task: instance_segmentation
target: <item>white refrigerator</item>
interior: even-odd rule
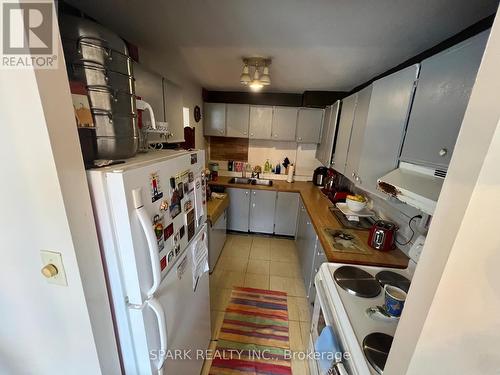
[[[203,151],[177,151],[163,150],[150,152],[128,160],[124,163],[88,171],[88,178],[112,308],[116,335],[119,346],[121,363],[126,374],[177,374],[198,375],[204,362],[198,351],[207,349],[210,339],[210,318],[208,268],[208,247],[206,223],[206,206]]]

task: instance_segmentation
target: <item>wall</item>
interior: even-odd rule
[[[476,236],[476,242],[466,250],[471,253],[477,254],[479,263],[473,262],[470,269],[467,265],[468,258],[463,258],[463,262],[456,263],[456,257],[452,252],[456,248],[460,256],[459,238],[467,238],[467,234],[460,234],[463,220],[470,222],[469,217],[468,208],[469,204],[478,203],[473,189],[483,189],[476,183],[500,116],[500,106],[498,106],[498,92],[500,92],[500,80],[497,75],[500,64],[500,25],[497,17],[493,26],[490,36],[469,102],[447,174],[419,264],[416,270],[403,315],[399,323],[384,374],[389,375],[405,374],[411,361],[411,373],[483,373],[476,368],[476,371],[467,371],[468,366],[462,371],[438,371],[438,366],[452,368],[451,360],[463,365],[467,357],[467,351],[462,351],[452,358],[442,352],[453,344],[463,349],[466,344],[463,340],[471,340],[482,347],[490,339],[489,335],[481,334],[482,325],[477,321],[487,318],[488,314],[481,314],[480,319],[474,319],[474,314],[469,321],[463,316],[461,309],[467,312],[474,306],[473,302],[482,298],[485,303],[489,291],[478,287],[492,277],[488,264],[492,262],[497,265],[494,258],[487,259],[491,244],[495,244],[496,237],[494,225],[496,218],[486,222],[477,217],[485,228],[490,228],[489,237]],[[433,321],[441,320],[442,328],[435,332],[444,336],[439,347],[434,346],[427,329],[422,331],[434,298],[443,297],[435,294],[442,277],[447,281],[442,288],[450,288],[448,293],[452,295],[447,312],[439,316],[431,315]],[[450,265],[456,272],[460,269],[463,280],[454,285],[448,284],[449,278],[446,269]],[[473,332],[475,324],[478,330],[476,335],[462,336],[459,341],[455,334],[462,330],[463,323],[466,331]],[[467,293],[462,293],[463,281],[469,281],[477,297]],[[421,332],[424,336],[418,344],[419,348],[412,360]],[[471,354],[476,360],[480,353],[475,351]],[[431,365],[436,366],[429,371],[422,370]],[[484,311],[479,304],[477,312]],[[492,172],[494,179],[498,170],[498,165],[497,170]],[[427,342],[426,355],[422,355]],[[450,254],[452,262],[447,266]],[[494,193],[498,195],[498,184]],[[457,313],[457,320],[451,319]],[[436,349],[432,355],[429,349]],[[494,208],[488,212],[497,212]],[[445,323],[449,319],[452,325]],[[489,334],[493,334],[493,325]],[[488,181],[484,179],[480,185]],[[494,316],[499,316],[496,310]]]
[[[252,167],[259,165],[263,168],[267,159],[274,167],[279,161],[280,165],[287,156],[291,163],[295,164],[295,175],[297,180],[309,181],[312,180],[312,175],[315,168],[322,164],[315,158],[317,144],[305,144],[293,142],[280,142],[269,140],[258,140],[250,139],[248,147],[248,162]],[[212,160],[219,162],[220,174],[227,174],[227,160]],[[279,179],[285,179],[285,172],[282,166],[281,176],[273,175],[261,175],[263,177]]]
[[[199,123],[196,123],[194,119],[194,106],[197,105],[203,110],[202,90],[201,86],[189,78],[185,73],[181,62],[176,56],[170,55],[164,55],[160,52],[145,48],[139,47],[139,62],[151,70],[161,75],[180,86],[182,89],[184,107],[188,107],[190,112],[190,125],[195,128],[195,146],[199,149],[208,149],[203,134],[203,116]]]
[[[0,317],[0,374],[101,374],[116,374],[120,371],[96,234],[77,133],[64,63],[60,60],[59,69],[34,72],[30,69],[16,70],[0,70],[0,92],[2,135],[0,139],[0,168],[2,175],[0,194],[3,198],[0,220],[0,244],[3,270],[0,274]],[[41,249],[61,252],[68,284],[64,286],[49,284],[40,272],[42,265],[40,255]],[[63,56],[59,46],[59,57]]]

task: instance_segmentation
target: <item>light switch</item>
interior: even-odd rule
[[[50,251],[45,250],[41,250],[41,261],[42,259],[41,275],[46,279],[48,283],[64,286],[67,286],[67,282],[61,253]]]

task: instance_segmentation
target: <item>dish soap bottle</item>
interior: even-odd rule
[[[270,164],[269,159],[267,159],[264,166],[264,173],[270,173],[271,169],[271,165]]]

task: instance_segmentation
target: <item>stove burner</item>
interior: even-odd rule
[[[359,268],[350,266],[343,266],[335,270],[334,274],[334,278],[338,285],[349,293],[359,297],[370,298],[375,297],[380,294],[381,289],[380,285],[372,275],[365,271]]]
[[[410,285],[410,280],[403,276],[397,273],[390,271],[380,271],[375,277],[383,288],[386,284],[398,287],[406,292],[408,292]]]
[[[392,343],[393,337],[383,333],[375,332],[377,333],[372,333],[366,336],[363,341],[363,351],[367,360],[374,369],[375,369],[378,374],[382,374],[387,360]]]

